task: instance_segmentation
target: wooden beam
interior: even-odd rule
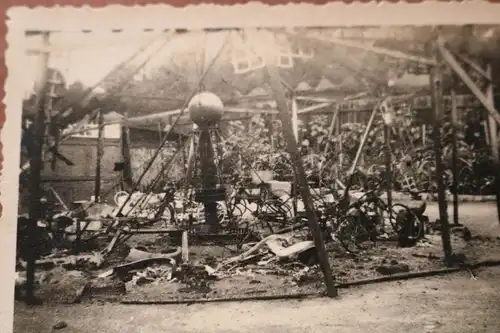
[[[451,53],[451,52],[447,50],[442,39],[439,39],[437,45],[441,55],[444,60],[448,65],[471,91],[481,103],[485,109],[489,112],[490,116],[498,123],[500,123],[500,114],[487,98],[487,97],[473,81],[465,71],[460,65]]]
[[[99,128],[98,132],[96,162],[95,178],[95,182],[94,201],[96,202],[100,202],[101,178],[102,158],[104,154],[104,131],[105,127],[103,125],[102,127],[104,112],[100,109],[98,115],[98,120]]]
[[[331,106],[333,103],[326,102],[328,103],[323,103],[307,107],[304,108],[296,111],[296,114],[302,114],[311,112]],[[295,103],[296,105],[296,102]]]
[[[465,56],[460,54],[456,54],[457,57],[482,76],[482,77],[490,82],[491,82],[491,78],[488,72],[483,69],[476,63],[472,60]]]
[[[392,207],[392,194],[393,182],[392,161],[392,150],[391,146],[392,134],[392,129],[391,124],[388,123],[387,119],[384,119],[384,148],[385,166],[386,180],[387,204]],[[384,108],[384,112],[392,112],[392,110],[388,110],[386,106],[386,108]],[[389,214],[392,214],[392,209],[391,209]],[[394,115],[390,115],[391,117]]]
[[[331,268],[328,259],[321,231],[318,224],[314,206],[301,157],[292,127],[286,96],[283,90],[277,69],[273,66],[268,66],[265,67],[271,88],[276,100],[280,118],[282,123],[283,133],[287,143],[287,149],[292,159],[299,190],[304,203],[310,230],[314,240],[321,268],[323,272],[328,297],[336,297],[337,293]]]
[[[457,164],[458,160],[457,145],[458,117],[458,113],[456,102],[456,93],[454,88],[455,80],[453,80],[451,92],[450,91],[451,99],[451,111],[452,133],[452,168],[453,182],[452,186],[453,196],[453,220],[455,225],[459,225],[458,193],[458,181],[459,183],[458,174],[458,169]]]
[[[294,136],[296,141],[300,140],[299,139],[299,134],[298,115],[298,109],[297,102],[294,97],[293,99],[292,97],[291,105],[292,119],[292,127]]]
[[[38,72],[36,85],[37,97],[36,103],[37,107],[37,112],[34,124],[34,143],[30,160],[30,208],[29,212],[30,222],[27,227],[28,239],[28,248],[26,262],[27,262],[26,283],[26,292],[25,299],[28,304],[36,303],[35,293],[35,277],[36,255],[37,222],[42,216],[40,201],[42,193],[41,186],[41,171],[43,167],[43,160],[42,156],[46,124],[45,109],[47,82],[49,55],[47,52],[39,56]],[[43,32],[42,37],[43,46],[49,46],[50,32]]]
[[[498,125],[491,115],[488,119],[490,142],[491,147],[492,151],[492,155],[495,167],[495,178],[494,185],[496,193],[497,213],[498,220],[500,223],[500,160],[499,156]],[[487,88],[486,95],[488,101],[494,108],[494,99],[492,79],[492,72],[491,65],[487,65],[486,73],[489,79],[489,83]]]
[[[495,121],[494,117],[491,115],[489,115],[488,120],[490,136],[490,142],[492,150],[492,156],[496,164],[500,162],[499,156],[498,135],[498,125]],[[486,74],[489,80],[489,82],[486,93],[486,98],[490,105],[494,106],[494,99],[492,79],[492,72],[491,65],[487,65]]]
[[[126,112],[123,120],[121,128],[121,152],[122,160],[124,164],[124,168],[122,171],[122,190],[127,191],[133,184],[131,164],[130,141],[130,134],[128,124],[127,114]]]
[[[337,105],[334,112],[333,116],[331,120],[328,132],[327,139],[323,153],[323,154],[326,158],[326,155],[328,152],[329,147],[330,139],[336,127],[337,120],[339,115],[340,107]]]
[[[367,125],[362,137],[361,141],[350,169],[348,175],[349,179],[353,175],[357,168],[362,152],[367,140],[369,131],[371,130],[373,123],[379,107],[379,105],[376,105],[373,109]],[[350,182],[349,180],[349,184],[350,186]]]
[[[345,98],[336,98],[338,99],[332,98],[313,97],[305,96],[297,96],[296,99],[302,101],[314,102],[321,103],[339,103],[351,100],[360,99],[367,96],[369,94],[366,92],[356,94],[352,95]]]
[[[443,76],[441,63],[441,59],[435,46],[431,45],[432,51],[435,55],[436,63],[439,63],[431,71],[430,80],[432,95],[432,101],[434,112],[433,137],[436,168],[436,181],[438,189],[439,217],[441,228],[441,235],[444,254],[446,259],[452,255],[452,250],[448,220],[447,207],[444,182],[443,178],[444,170],[442,159],[441,134],[441,127],[444,103],[443,100],[443,85],[442,87]]]

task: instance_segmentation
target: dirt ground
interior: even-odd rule
[[[478,280],[474,281],[466,274],[457,274],[444,277],[389,283],[344,290],[338,299],[318,299],[299,301],[278,301],[190,305],[136,306],[119,304],[58,306],[28,308],[22,304],[16,304],[13,333],[50,332],[57,321],[65,321],[68,326],[60,331],[70,333],[98,332],[109,333],[169,332],[173,333],[194,332],[318,332],[349,332],[396,333],[405,332],[414,333],[447,332],[451,333],[500,332],[500,301],[498,296],[500,292],[500,268],[492,268],[478,272]]]
[[[380,332],[500,332],[500,319],[497,314],[500,309],[498,294],[500,290],[500,268],[490,268],[475,272],[479,278],[473,281],[469,273],[450,275],[443,277],[380,284],[342,290],[337,300],[321,299],[298,301],[288,301],[225,303],[185,306],[133,306],[129,305],[88,303],[77,305],[65,305],[49,304],[31,309],[20,303],[15,303],[14,332],[50,332],[55,322],[62,320],[67,322],[66,332],[156,332],[167,328],[172,332],[216,331],[221,332],[244,332],[261,328],[266,332],[281,330],[288,332],[302,332],[306,330],[321,332],[333,329],[339,332],[369,331]],[[464,203],[460,205],[461,222],[468,226],[473,234],[492,239],[486,245],[465,249],[468,255],[476,259],[500,258],[500,226],[496,219],[496,207],[491,203]],[[354,263],[344,260],[336,259],[337,265],[333,267],[341,280],[339,270],[349,272],[349,277],[362,266],[374,265],[378,259],[372,259],[368,262]],[[161,298],[176,291],[163,288],[168,284],[161,286],[163,290],[159,293],[160,286],[141,289],[140,296],[151,299],[154,294]],[[257,278],[256,288],[266,290],[276,284],[268,281],[269,277],[265,275]],[[412,270],[419,270],[424,266],[441,265],[424,258],[420,265],[414,260]],[[437,216],[437,205],[429,205],[427,213],[433,221]],[[237,291],[238,278],[225,286],[228,293]],[[407,251],[424,251],[431,246],[424,246],[420,249],[412,249]],[[412,255],[403,251],[399,258]],[[283,285],[287,284],[286,278],[282,277]],[[389,249],[384,249],[387,258]],[[309,289],[318,287],[310,284]]]

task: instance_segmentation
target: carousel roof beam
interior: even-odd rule
[[[474,82],[460,65],[450,51],[445,47],[445,43],[442,38],[438,38],[437,46],[439,51],[441,55],[444,60],[448,65],[471,91],[481,103],[483,106],[489,113],[496,122],[500,124],[500,115],[498,111],[492,103],[488,100],[486,96],[481,90]]]
[[[143,123],[149,121],[154,121],[166,117],[178,114],[182,111],[179,109],[177,110],[172,110],[144,116],[133,117],[125,119],[120,119],[104,122],[102,125],[103,127],[108,125],[121,124],[125,122],[128,124],[132,124]],[[68,137],[76,134],[80,134],[92,130],[96,130],[100,128],[100,125],[96,125],[94,126],[89,126],[64,133],[64,137]]]
[[[335,104],[339,104],[355,100],[362,97],[368,95],[366,94],[368,93],[364,92],[363,93],[359,93],[354,95],[345,97],[346,98],[332,99],[324,99],[323,103],[307,107],[298,111],[297,113],[300,114],[307,113],[319,110],[324,108]],[[375,99],[372,100],[377,101],[379,100],[374,98]],[[335,110],[331,111],[335,113]]]
[[[126,119],[127,123],[131,123],[146,122],[150,120],[157,120],[166,117],[179,114],[183,112],[182,109],[178,109],[174,110],[166,111],[148,115],[128,118]],[[185,109],[184,112],[186,111]]]
[[[126,121],[128,125],[131,124],[144,123],[150,121],[156,121],[160,119],[174,115],[180,114],[183,111],[180,109],[166,111],[148,115],[110,121],[103,123],[102,126],[106,126],[116,124],[120,124]],[[258,109],[236,108],[225,108],[224,111],[234,113],[265,113],[272,114],[277,113],[277,110],[269,109]],[[65,133],[63,134],[66,136],[70,136],[75,134],[79,134],[91,130],[95,130],[100,128],[99,124],[94,126],[89,126],[85,128]]]
[[[236,121],[247,120],[252,119],[253,115],[249,116],[248,116],[233,118],[225,118],[221,119],[219,123],[227,123],[232,121]],[[184,126],[188,126],[192,125],[192,122],[190,121],[186,122],[180,122],[176,125],[180,127]]]
[[[297,111],[297,114],[302,114],[315,111],[332,105],[339,102],[326,102],[328,103],[323,103],[307,107],[306,107],[303,109]]]
[[[271,95],[269,94],[261,94],[259,95],[250,96],[250,95],[236,97],[230,98],[226,101],[226,103],[241,102],[241,101],[254,100],[260,100],[262,99],[271,100]]]
[[[353,100],[367,96],[368,94],[367,92],[363,92],[358,94],[344,98],[335,99],[316,97],[300,96],[294,97],[298,100],[302,101],[306,101],[322,103],[337,103],[341,101],[352,100]]]
[[[400,51],[394,50],[378,47],[366,45],[362,43],[354,42],[341,39],[337,38],[326,38],[318,36],[308,37],[308,36],[293,32],[281,32],[283,33],[292,36],[298,37],[304,39],[314,40],[325,43],[332,44],[336,44],[348,47],[360,49],[365,51],[372,52],[377,54],[399,59],[416,62],[429,65],[436,65],[435,61],[431,59],[419,56],[411,55],[405,53]]]
[[[119,94],[114,93],[110,95],[114,96],[112,97],[120,97],[130,99],[150,100],[169,101],[177,101],[181,102],[182,100],[183,99],[177,98],[166,97],[158,96],[144,96],[128,94],[118,93]]]
[[[229,107],[225,107],[224,110],[225,112],[238,113],[260,113],[275,114],[279,112],[275,109],[259,109],[243,108]]]

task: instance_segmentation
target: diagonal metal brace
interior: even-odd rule
[[[49,147],[49,152],[51,152],[55,158],[62,160],[66,165],[71,166],[75,165],[74,162],[73,162],[58,151],[56,147],[51,147],[50,149]]]
[[[446,49],[443,38],[439,38],[437,43],[438,49],[442,57],[448,65],[471,91],[496,122],[500,124],[500,114],[496,108],[488,100],[486,96],[481,90],[473,81],[451,53],[450,51]]]

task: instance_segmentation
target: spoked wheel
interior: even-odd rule
[[[385,212],[392,228],[394,232],[398,234],[398,235],[402,233],[404,228],[405,235],[412,239],[421,239],[424,235],[425,229],[424,222],[408,207],[402,204],[397,203],[392,205],[390,213],[387,211]]]
[[[262,204],[259,210],[258,218],[271,233],[273,233],[281,227],[285,222],[288,219],[287,210],[283,208],[281,204],[276,202],[273,200],[268,200]]]
[[[246,205],[236,203],[236,199],[234,197],[230,199],[229,199],[227,203],[227,209],[228,217],[230,218],[229,225],[233,225],[238,226],[240,223],[242,219],[244,214],[247,210],[247,209]]]
[[[353,212],[350,208],[351,212],[341,218],[335,237],[341,245],[348,253],[355,254],[362,250],[368,249],[367,243],[370,241],[375,241],[375,230],[370,230],[369,227],[371,224],[370,219],[364,212],[356,208],[352,208],[357,210]]]

